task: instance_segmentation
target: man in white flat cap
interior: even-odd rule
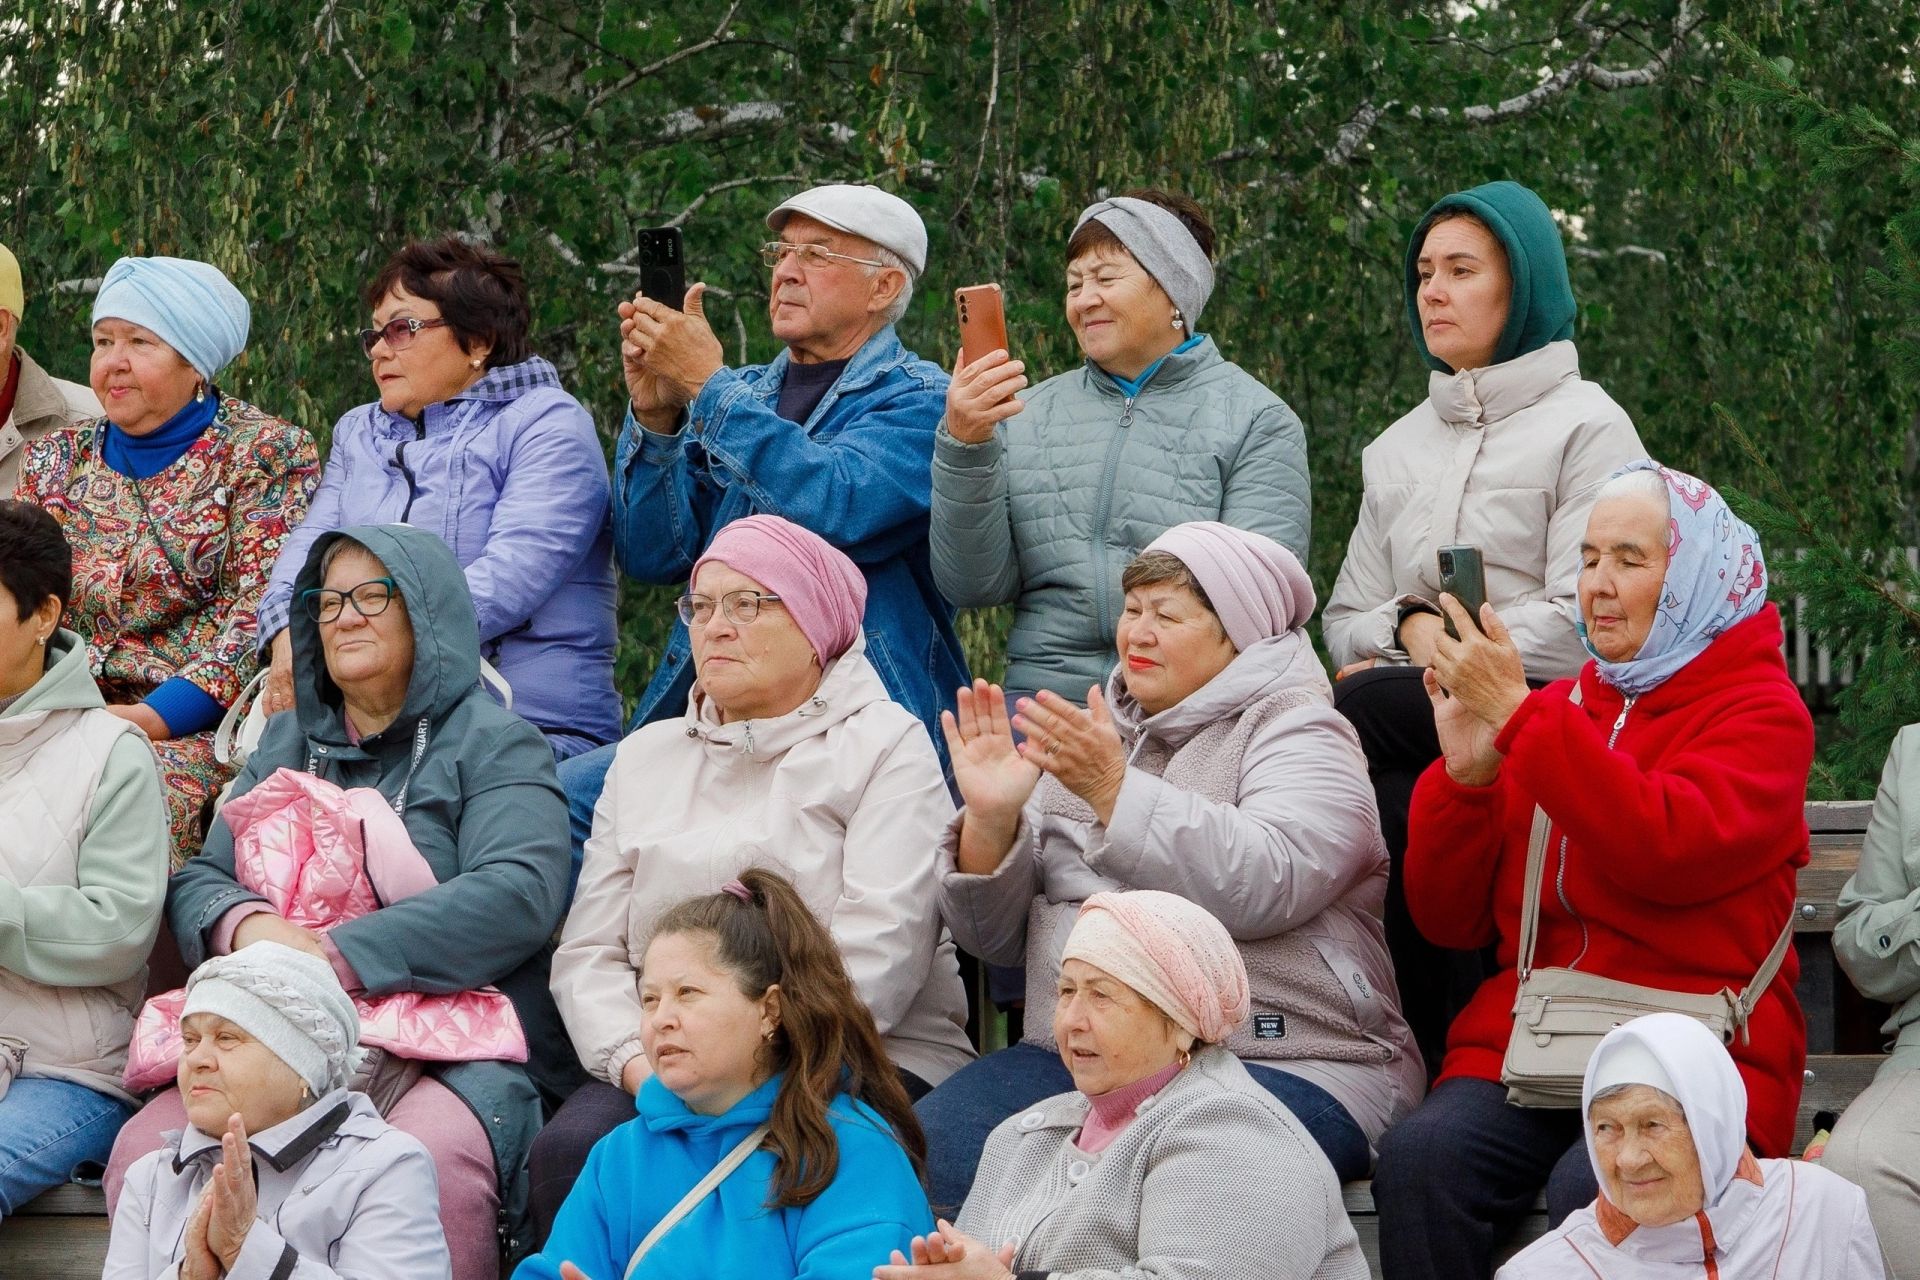
[[[16,258],[6,246],[0,243],[0,500],[12,496],[26,443],[61,427],[95,420],[103,414],[100,404],[88,387],[52,377],[19,346],[17,340],[25,303],[22,275]]]
[[[894,699],[923,721],[938,751],[945,750],[937,718],[969,676],[948,605],[933,582],[928,545],[932,450],[949,376],[904,348],[894,330],[926,263],[927,233],[922,219],[907,202],[872,185],[833,184],[809,189],[780,204],[765,219],[776,238],[761,247],[771,273],[768,310],[773,333],[787,349],[768,364],[732,368],[703,313],[704,283],[693,284],[682,301],[636,297],[620,305],[623,365],[631,404],[615,451],[613,506],[616,558],[626,574],[649,584],[682,584],[716,531],[735,519],[762,512],[780,515],[822,536],[858,564],[869,582],[864,627],[868,653]],[[667,650],[628,727],[683,714],[694,679],[687,626],[676,621]],[[567,761],[561,769],[577,850],[583,846],[614,750],[610,745]]]

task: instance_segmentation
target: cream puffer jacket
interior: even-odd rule
[[[1395,635],[1401,607],[1416,600],[1435,602],[1440,592],[1436,550],[1461,543],[1481,548],[1488,597],[1514,636],[1530,679],[1545,680],[1573,676],[1587,660],[1577,632],[1576,584],[1579,548],[1596,490],[1620,465],[1647,456],[1627,413],[1595,383],[1581,379],[1574,343],[1559,340],[1500,365],[1430,376],[1429,398],[1382,433],[1362,453],[1364,493],[1359,517],[1322,620],[1327,648],[1336,668],[1370,657],[1405,663]]]
[[[814,696],[786,716],[726,723],[697,686],[682,719],[648,724],[622,740],[596,810],[576,895],[552,963],[552,990],[583,1066],[598,1078],[617,1085],[626,1064],[641,1052],[638,974],[657,916],[686,898],[713,893],[746,868],[763,866],[787,875],[836,940],[853,984],[871,1011],[893,1062],[933,1085],[972,1058],[956,952],[939,921],[933,853],[955,809],[922,723],[890,697],[857,638],[854,647],[829,665]]]

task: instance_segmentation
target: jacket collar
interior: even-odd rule
[[[378,1114],[364,1094],[355,1094],[344,1088],[333,1090],[287,1120],[260,1133],[250,1134],[248,1144],[256,1157],[277,1172],[286,1172],[342,1131],[366,1137],[380,1126]],[[208,1135],[190,1124],[182,1133],[171,1165],[176,1174],[197,1160],[213,1161],[221,1147],[221,1135]]]
[[[703,740],[707,747],[754,762],[773,761],[800,742],[823,734],[870,703],[889,700],[886,688],[865,656],[865,637],[859,634],[848,651],[829,664],[813,696],[794,710],[777,717],[721,723],[718,710],[696,682],[683,717],[684,733],[687,738]]]
[[[1194,346],[1168,354],[1158,363],[1149,382],[1140,392],[1142,396],[1175,387],[1202,372],[1226,362],[1210,335],[1200,335]],[[1083,362],[1083,379],[1098,393],[1120,401],[1127,398],[1112,376],[1090,359]]]
[[[1572,341],[1561,340],[1500,364],[1448,374],[1433,371],[1429,378],[1429,399],[1440,419],[1451,424],[1468,427],[1491,426],[1537,403],[1563,383],[1580,378],[1577,351]]]
[[[465,401],[493,404],[510,403],[535,390],[546,388],[565,390],[556,369],[550,362],[540,356],[532,356],[523,361],[490,369],[480,379],[439,404],[427,406],[421,420],[429,429],[444,420],[449,406]],[[377,422],[384,422],[391,429],[403,429],[410,434],[414,428],[412,420],[401,414],[386,411],[377,400],[369,406]]]
[[[1783,634],[1777,606],[1769,601],[1757,614],[1733,626],[1678,672],[1637,700],[1636,709],[1653,711],[1682,706],[1727,683],[1729,679],[1753,679],[1762,669],[1784,680],[1788,679],[1782,648]],[[1579,675],[1583,702],[1610,716],[1624,703],[1624,695],[1601,679],[1594,663],[1589,660]]]
[[[1225,669],[1180,702],[1152,716],[1145,716],[1139,703],[1126,691],[1123,664],[1115,665],[1105,690],[1116,726],[1131,747],[1151,734],[1176,748],[1210,725],[1240,714],[1269,697],[1290,692],[1330,707],[1333,695],[1324,670],[1303,630],[1263,639],[1235,656]]]
[[[20,363],[20,374],[10,421],[17,428],[24,429],[44,420],[66,421],[65,401],[50,375],[22,349],[16,346],[15,351]],[[4,383],[4,374],[0,372],[0,383]]]
[[[708,1116],[693,1111],[655,1076],[644,1082],[636,1099],[636,1110],[643,1123],[653,1132],[683,1132],[691,1134],[742,1134],[769,1119],[783,1078],[783,1074],[775,1074],[741,1099],[721,1116]]]
[[[1744,1152],[1732,1183],[1718,1205],[1681,1222],[1662,1227],[1642,1227],[1610,1201],[1602,1190],[1595,1203],[1596,1225],[1610,1246],[1643,1260],[1685,1264],[1702,1262],[1722,1252],[1722,1242],[1740,1239],[1750,1229],[1764,1197],[1766,1177],[1753,1155]]]
[[[895,369],[907,363],[910,358],[892,325],[886,325],[874,333],[854,352],[840,376],[823,396],[804,426],[810,428],[821,419],[837,399],[881,381]],[[790,351],[784,349],[765,367],[757,391],[758,398],[769,403],[776,399],[788,367],[792,362]]]

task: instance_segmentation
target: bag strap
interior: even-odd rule
[[[261,668],[226,711],[215,732],[214,753],[216,761],[222,764],[234,762],[234,746],[241,727],[254,701],[261,691],[269,675],[269,669]]]
[[[769,1131],[769,1125],[761,1124],[738,1144],[660,1220],[642,1241],[632,1255],[623,1276],[623,1280],[628,1280],[650,1249],[694,1208],[716,1189],[735,1169],[757,1150]]]
[[[1769,988],[1791,946],[1794,932],[1794,916],[1790,907],[1789,917],[1774,945],[1757,970],[1753,979],[1733,1002],[1736,1026],[1745,1039],[1747,1022],[1758,1002]]]
[[[493,691],[500,700],[505,709],[512,710],[513,694],[510,684],[490,662],[482,658],[480,666],[481,682]]]
[[[1526,866],[1521,918],[1521,931],[1517,975],[1520,983],[1525,983],[1533,967],[1539,920],[1541,882],[1551,824],[1543,808],[1536,804],[1533,816]],[[1577,706],[1582,704],[1581,686],[1576,676],[1569,698],[1571,704]]]

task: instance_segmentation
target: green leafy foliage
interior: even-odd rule
[[[931,267],[901,328],[909,347],[946,364],[955,352],[950,289],[989,279],[1006,288],[1013,346],[1042,375],[1078,360],[1062,311],[1064,242],[1077,210],[1100,193],[1146,184],[1186,190],[1206,204],[1220,231],[1219,284],[1202,326],[1307,422],[1315,487],[1314,579],[1330,587],[1359,500],[1361,447],[1423,397],[1426,377],[1405,332],[1400,261],[1412,225],[1439,195],[1502,176],[1532,185],[1562,217],[1571,251],[1583,368],[1629,410],[1655,455],[1728,486],[1762,488],[1764,466],[1831,504],[1820,525],[1858,547],[1920,542],[1907,504],[1920,454],[1913,343],[1889,344],[1909,314],[1913,234],[1883,258],[1871,250],[1891,215],[1859,149],[1913,134],[1910,68],[1920,12],[1903,0],[1740,0],[1506,4],[1392,0],[803,0],[772,6],[705,0],[11,0],[0,8],[0,234],[26,265],[31,295],[23,341],[57,373],[84,370],[89,281],[121,253],[178,253],[220,263],[255,303],[253,345],[226,379],[233,390],[316,431],[372,392],[351,332],[366,320],[358,291],[403,240],[452,228],[486,237],[523,259],[533,288],[537,343],[612,435],[621,411],[614,304],[632,289],[635,230],[679,220],[730,359],[770,358],[759,220],[779,198],[813,181],[870,180],[900,191],[923,211],[932,234]],[[623,601],[622,688],[635,693],[657,658],[669,591],[628,586]],[[1760,76],[1732,33],[1811,102],[1847,101],[1840,114],[1758,90],[1716,91]],[[976,667],[997,673],[1003,613],[962,621]],[[1709,412],[1717,402],[1748,430],[1752,455]]]

